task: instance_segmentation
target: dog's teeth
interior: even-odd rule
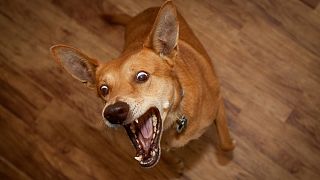
[[[142,156],[140,155],[133,158],[137,159],[136,160],[140,162],[142,160]]]
[[[131,131],[134,133],[135,133],[135,129],[133,123],[130,127]]]
[[[167,101],[163,103],[163,107],[164,109],[168,109],[170,105],[171,104]]]
[[[156,138],[155,137],[155,133],[153,133],[153,135],[152,139]]]
[[[159,130],[157,130],[156,133],[159,134]]]
[[[155,154],[155,151],[151,151],[151,155],[154,156],[155,156],[156,152]]]
[[[153,126],[156,126],[157,124],[157,120],[155,119],[153,119]]]
[[[139,123],[137,118],[135,121],[137,124]]]
[[[153,130],[154,130],[154,131],[155,133],[157,129],[156,128],[155,126]]]

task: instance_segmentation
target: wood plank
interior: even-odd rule
[[[46,143],[40,140],[28,126],[24,124],[22,120],[16,117],[9,112],[1,106],[0,110],[1,114],[1,119],[0,123],[1,131],[0,142],[1,140],[0,149],[0,153],[2,156],[5,155],[5,158],[13,164],[13,165],[32,178],[47,178],[54,177],[61,178],[65,177],[62,173],[48,163],[45,157],[44,153],[49,153],[50,149],[46,149]],[[39,168],[42,171],[38,171]],[[25,135],[28,134],[28,136]]]
[[[16,167],[9,161],[2,157],[0,157],[0,178],[3,179],[8,179],[27,180],[31,180],[31,178],[23,172]]]
[[[319,148],[318,144],[314,144],[306,135],[294,128],[289,126],[282,122],[259,111],[260,107],[262,109],[261,105],[250,103],[246,109],[247,110],[242,110],[236,122],[235,128],[234,130],[238,137],[244,139],[250,138],[250,143],[253,143],[256,148],[286,170],[300,179],[304,179],[304,177],[309,177],[306,179],[314,179],[319,176],[319,153],[318,155]],[[264,126],[263,130],[255,128],[258,126]],[[304,157],[304,159],[298,159],[298,157]],[[258,110],[259,114],[253,113]]]
[[[316,8],[320,1],[318,0],[300,0],[308,6],[314,9]]]
[[[14,67],[6,65],[4,62],[8,60],[2,54],[3,61],[1,61],[0,70],[2,72],[0,79],[1,86],[0,99],[4,106],[18,117],[26,122],[31,123],[35,120],[37,116],[45,107],[51,100],[52,96],[42,88],[38,86],[35,82],[24,76]]]

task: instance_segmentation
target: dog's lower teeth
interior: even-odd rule
[[[131,125],[130,128],[133,133],[135,133],[135,129],[133,125]]]
[[[138,142],[138,139],[136,134],[134,134],[134,136],[137,142]]]
[[[152,139],[156,138],[155,137],[155,133],[153,133],[153,135]]]
[[[136,160],[140,162],[142,160],[142,156],[141,155],[133,158],[137,159]]]

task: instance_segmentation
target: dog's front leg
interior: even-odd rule
[[[181,176],[183,174],[184,168],[184,164],[183,160],[174,154],[173,150],[167,149],[162,149],[162,157],[163,161],[173,169],[175,170],[175,174],[179,176]]]

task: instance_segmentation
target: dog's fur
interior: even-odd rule
[[[167,149],[184,146],[191,140],[196,139],[204,133],[215,122],[222,150],[233,150],[234,144],[229,134],[226,119],[224,105],[219,88],[219,83],[209,56],[201,44],[187,24],[184,18],[176,11],[175,7],[171,1],[167,1],[159,8],[150,8],[146,10],[129,20],[129,16],[115,16],[110,19],[114,22],[126,25],[125,42],[124,49],[120,57],[104,63],[90,58],[79,50],[65,45],[57,45],[52,47],[51,51],[56,60],[75,78],[86,84],[90,87],[95,87],[101,98],[106,102],[105,107],[118,101],[122,101],[128,103],[130,108],[126,123],[130,123],[147,111],[150,107],[154,106],[158,108],[163,122],[163,133],[161,141],[161,148]],[[184,115],[188,118],[188,124],[185,130],[181,134],[177,133],[175,128],[177,117]],[[134,80],[136,73],[142,70],[148,72],[150,76],[149,80],[144,83],[138,83]],[[109,93],[105,97],[101,93],[100,88],[102,84],[107,84],[109,88]],[[106,121],[110,127],[114,126]]]

